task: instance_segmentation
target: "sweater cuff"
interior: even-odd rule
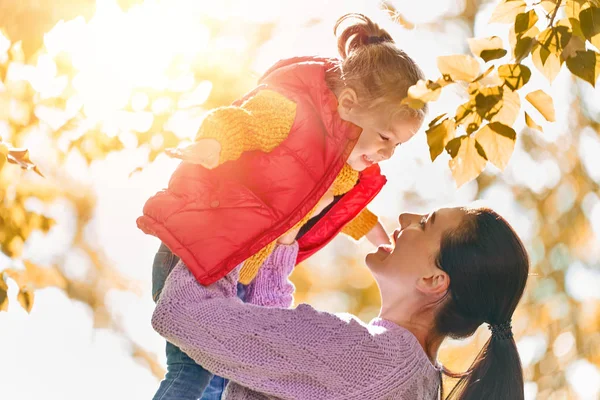
[[[286,278],[292,271],[296,263],[299,247],[298,242],[287,245],[278,244],[275,248],[271,255],[270,255],[261,269],[276,270],[281,272],[281,275],[285,275]]]
[[[376,215],[371,212],[367,209],[364,209],[360,214],[346,225],[341,231],[356,240],[358,240],[367,234],[377,223],[378,219]]]

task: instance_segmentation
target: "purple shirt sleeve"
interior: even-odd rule
[[[416,352],[419,346],[415,339],[407,336],[404,328],[397,327],[396,333],[378,326],[365,325],[354,317],[320,312],[305,303],[294,309],[274,308],[242,303],[236,296],[236,285],[240,266],[224,278],[207,287],[200,285],[184,264],[179,263],[169,276],[152,317],[152,326],[162,336],[177,346],[203,367],[238,384],[259,392],[280,398],[322,399],[346,397],[350,398],[393,399],[399,388],[414,387],[414,379],[423,369],[423,357],[418,357]],[[279,267],[286,271],[292,268],[298,248],[293,246],[279,246],[267,262],[267,268],[253,289],[255,301],[264,304],[284,304],[280,299],[289,295],[271,297],[266,293],[272,289],[278,290],[282,282],[287,282],[286,273],[270,274]]]
[[[247,289],[245,301],[250,304],[269,307],[290,308],[293,302],[293,295],[295,288],[289,277],[295,266],[299,247],[296,241],[291,245],[277,245],[275,249],[263,264],[259,270],[255,278],[250,284]]]

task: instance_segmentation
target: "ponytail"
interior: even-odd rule
[[[445,400],[524,400],[524,387],[522,367],[510,323],[514,311],[523,294],[529,270],[529,260],[525,248],[512,228],[503,218],[489,209],[466,209],[466,218],[458,229],[443,237],[436,262],[437,266],[448,274],[450,281],[448,296],[436,314],[432,341],[447,337],[459,339],[471,336],[483,322],[488,322],[492,334],[468,370],[463,373],[453,373],[447,370],[442,371],[448,376],[460,379]]]
[[[446,398],[448,400],[506,400],[524,400],[524,385],[522,367],[516,345],[513,337],[503,339],[492,336],[486,343],[467,372],[462,374],[454,374],[444,369],[444,373],[452,377],[461,378]]]

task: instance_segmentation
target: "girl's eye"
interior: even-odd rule
[[[380,138],[385,141],[389,141],[389,138],[386,137],[381,134],[379,134]]]

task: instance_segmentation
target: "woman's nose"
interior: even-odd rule
[[[407,228],[409,226],[419,220],[421,216],[417,214],[407,213],[401,213],[399,217],[400,228],[403,229]]]

